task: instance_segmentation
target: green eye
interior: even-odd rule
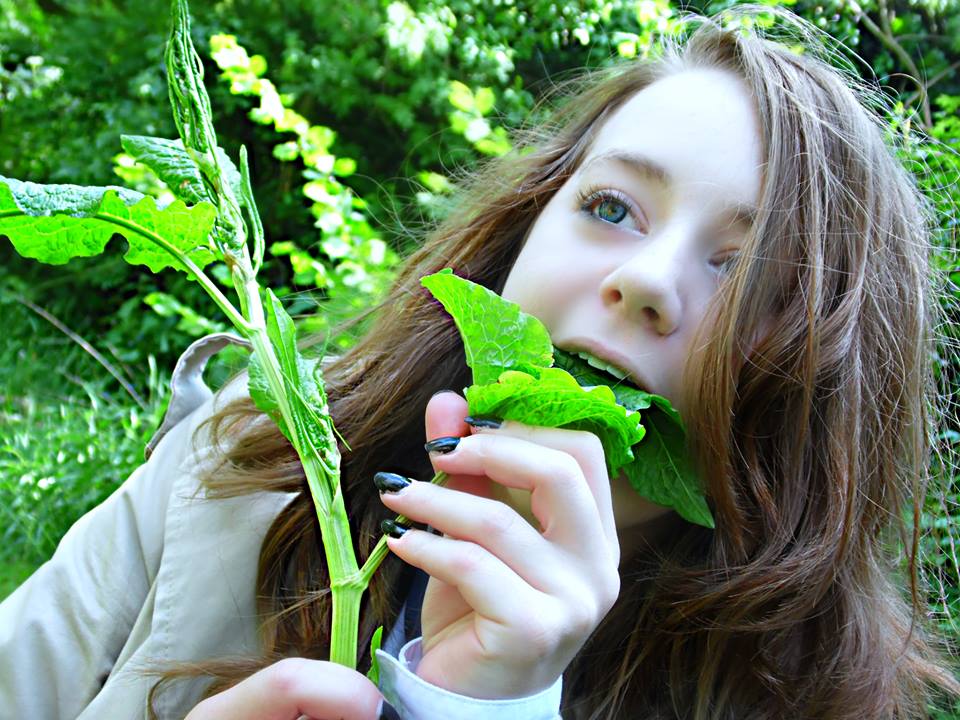
[[[622,221],[628,214],[627,210],[622,204],[615,200],[609,199],[603,199],[597,206],[597,216],[604,221],[616,224]]]
[[[637,210],[635,206],[629,198],[619,191],[611,189],[599,189],[578,193],[577,201],[580,209],[589,218],[608,225],[618,225],[631,218],[639,231],[646,232],[646,222],[641,211]]]

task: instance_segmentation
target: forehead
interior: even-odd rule
[[[675,73],[653,83],[630,98],[602,125],[578,173],[589,174],[619,163],[617,157],[628,156],[636,160],[633,167],[654,180],[678,190],[690,190],[707,187],[723,193],[727,202],[746,205],[755,204],[759,193],[762,157],[758,123],[754,102],[745,83],[729,71],[717,69],[695,69]]]

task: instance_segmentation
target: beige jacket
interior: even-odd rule
[[[176,375],[177,395],[172,398],[168,416],[185,416],[158,440],[149,461],[139,468],[106,501],[79,520],[64,537],[53,557],[0,606],[0,718],[82,718],[86,720],[144,717],[146,693],[156,680],[137,672],[158,661],[207,659],[214,654],[253,653],[257,651],[254,592],[259,545],[272,519],[293,496],[269,494],[223,500],[204,500],[199,494],[198,477],[209,449],[201,440],[193,450],[190,440],[198,424],[226,401],[245,389],[239,381],[214,398],[207,387],[193,383],[193,371]],[[166,718],[194,705],[201,688],[197,683],[175,683],[159,704]]]
[[[212,452],[202,433],[195,447],[190,443],[197,425],[231,399],[247,392],[245,382],[238,379],[215,395],[202,383],[202,370],[207,358],[232,339],[210,335],[192,344],[175,368],[168,416],[148,448],[149,458],[107,500],[79,520],[62,539],[54,556],[0,605],[0,720],[132,719],[145,717],[147,693],[157,678],[143,674],[158,662],[197,661],[232,654],[253,654],[259,651],[254,591],[260,544],[271,522],[294,495],[264,493],[231,499],[204,499],[198,479]],[[403,720],[490,718],[531,720],[557,718],[561,682],[535,696],[513,700],[482,701],[455,695],[425,683],[414,674],[420,641],[402,638],[400,661],[381,652],[381,690]],[[181,718],[197,703],[204,681],[172,683],[156,703],[162,718]]]

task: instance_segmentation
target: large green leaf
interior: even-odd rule
[[[532,374],[516,371],[503,372],[496,383],[485,385],[473,385],[466,390],[466,397],[471,415],[490,415],[535,426],[558,427],[590,431],[598,437],[604,446],[608,470],[612,476],[635,457],[630,449],[644,437],[644,429],[640,424],[640,415],[617,404],[614,393],[608,387],[600,386],[588,389],[581,387],[569,373],[557,368],[542,368]]]
[[[147,136],[123,135],[121,141],[124,150],[136,160],[149,168],[162,180],[176,197],[188,203],[193,204],[206,201],[215,204],[215,198],[204,184],[199,168],[185,148],[181,139],[172,140]],[[230,185],[237,199],[243,197],[241,176],[235,165],[223,149],[217,147],[217,158],[222,175]]]
[[[686,448],[684,428],[679,414],[667,399],[619,382],[592,367],[575,355],[556,348],[554,352],[557,367],[562,367],[584,387],[605,386],[610,388],[619,404],[629,410],[642,411],[643,422],[647,432],[644,441],[632,449],[636,459],[625,467],[624,471],[632,486],[639,494],[654,502],[673,508],[688,521],[713,528],[714,522],[698,477]]]
[[[624,471],[633,488],[641,495],[656,503],[674,508],[684,519],[713,529],[714,521],[699,480],[686,449],[684,435],[666,413],[654,411],[644,414],[643,421],[647,431],[647,440],[634,448],[635,460],[624,467]]]
[[[216,258],[207,241],[216,215],[215,207],[205,202],[188,208],[181,200],[159,208],[154,199],[123,188],[84,187],[71,185],[42,185],[0,177],[0,235],[7,236],[21,255],[51,264],[63,264],[75,257],[86,257],[100,254],[112,236],[119,234],[128,241],[129,247],[123,258],[129,263],[146,265],[155,273],[166,267],[187,271],[185,267],[161,245],[168,244],[201,268]]]
[[[321,358],[305,358],[297,348],[295,324],[272,291],[266,289],[267,336],[279,363],[284,394],[290,404],[293,427],[289,426],[282,415],[279,402],[273,391],[258,350],[250,355],[248,386],[251,397],[258,408],[269,415],[302,456],[313,455],[319,457],[328,475],[327,480],[333,483],[338,476],[340,456],[332,421],[330,417],[320,366]],[[331,486],[331,497],[336,488]]]
[[[464,342],[467,365],[472,369],[474,384],[488,384],[496,381],[502,372],[509,370],[527,371],[537,367],[549,367],[552,363],[552,345],[547,330],[539,320],[521,311],[519,306],[502,298],[488,289],[455,275],[449,269],[423,278],[421,282],[444,307],[454,320]]]

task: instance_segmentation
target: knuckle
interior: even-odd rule
[[[568,484],[577,484],[583,481],[583,474],[579,464],[570,454],[560,451],[556,451],[551,456],[549,463],[550,475],[556,483],[567,485]]]
[[[485,553],[479,546],[474,543],[466,541],[461,541],[457,550],[454,554],[451,562],[453,571],[459,574],[468,575],[478,571],[483,565],[485,561]]]
[[[595,603],[585,599],[581,599],[571,605],[567,631],[567,635],[574,638],[581,639],[589,635],[596,627],[600,618],[600,614]]]
[[[533,660],[548,656],[554,651],[561,639],[560,624],[555,621],[550,613],[540,612],[528,612],[521,618],[524,638],[522,649],[526,654],[527,659]]]
[[[267,687],[267,693],[279,696],[288,696],[295,695],[301,687],[304,670],[305,660],[301,658],[285,658],[275,663],[268,668],[266,681]]]
[[[478,531],[485,537],[501,537],[509,534],[520,517],[517,512],[502,502],[496,502],[478,519],[479,523]]]
[[[584,459],[594,461],[598,459],[603,460],[605,455],[602,443],[597,435],[588,431],[576,431],[579,451],[583,455]]]

